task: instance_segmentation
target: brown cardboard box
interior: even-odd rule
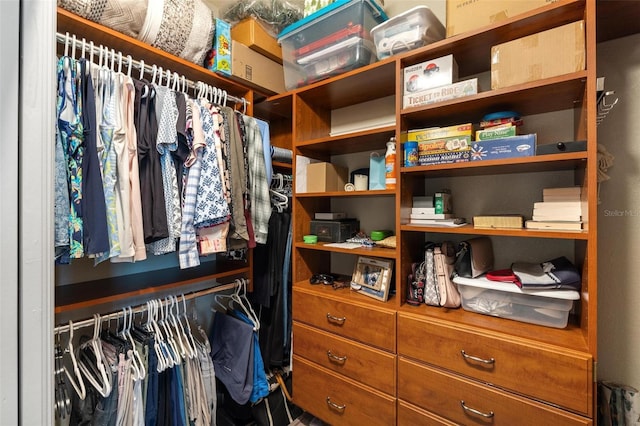
[[[491,89],[497,89],[551,77],[580,71],[585,69],[585,42],[584,21],[579,21],[491,47]]]
[[[278,93],[286,92],[284,81],[284,71],[282,65],[266,57],[244,45],[232,39],[232,69],[233,75],[269,92]]]
[[[505,20],[514,16],[551,3],[558,0],[477,0],[473,1],[465,0],[447,0],[447,14],[446,37],[450,37],[468,31]]]
[[[281,46],[278,43],[276,38],[267,32],[263,26],[255,18],[246,18],[232,27],[231,32],[231,38],[236,41],[258,52],[272,60],[281,64],[283,63]]]
[[[307,165],[307,192],[319,192],[340,191],[344,191],[344,187],[348,180],[348,169],[325,162],[320,162],[318,163],[312,163]]]

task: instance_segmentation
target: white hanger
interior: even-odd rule
[[[103,56],[104,52],[103,50],[103,46],[102,43],[99,47],[99,68],[102,68],[103,64]]]
[[[131,78],[132,64],[133,66],[132,61],[133,63],[131,55],[127,55],[128,66],[127,71],[127,76]]]
[[[104,360],[103,359],[103,354],[99,337],[99,333],[101,324],[99,314],[94,314],[94,331],[93,338],[85,345],[93,351],[96,360],[96,364],[100,377],[100,382],[97,381],[90,372],[87,366],[85,366],[83,362],[80,362],[79,367],[80,370],[88,381],[92,384],[99,394],[105,397],[109,395],[112,389],[111,382],[111,375],[107,373]]]
[[[65,35],[65,43],[64,56],[67,57],[69,56],[69,52],[70,36],[69,32],[66,32]]]
[[[197,348],[192,332],[187,315],[186,300],[184,294],[181,294],[183,306],[183,313],[184,323],[186,326],[188,340],[193,353],[193,358],[197,357]]]
[[[81,57],[82,59],[86,59],[86,40],[83,36],[82,40],[81,49]]]
[[[163,336],[157,323],[157,305],[155,300],[149,301],[150,307],[151,326],[154,334],[154,348],[158,360],[157,371],[161,372],[168,368],[172,367],[170,360],[169,361],[165,355],[166,349]]]
[[[112,72],[115,72],[115,68],[116,54],[115,50],[112,48],[110,52],[111,58],[111,63],[110,68]]]
[[[175,305],[176,307],[176,300],[172,294],[169,298],[171,302],[171,307],[169,312],[170,318],[170,323],[173,327],[175,331],[175,336],[180,348],[180,352],[181,358],[185,360],[191,357],[191,353],[185,345],[186,335],[181,327],[179,327],[174,310]],[[187,344],[188,347],[188,341]]]
[[[184,75],[182,75],[181,78],[182,88],[182,92],[185,94],[187,94],[187,88],[188,90],[186,79]]]
[[[170,325],[169,308],[169,302],[165,299],[164,315],[162,323],[163,327],[167,336],[167,340],[172,350],[170,355],[172,356],[175,365],[179,365],[182,360],[181,355],[172,330]]]
[[[140,71],[139,80],[143,80],[144,76],[145,68],[145,64],[143,59],[141,59],[140,62]]]
[[[260,329],[260,323],[259,319],[257,315],[253,309],[250,302],[246,297],[247,291],[247,281],[245,278],[241,278],[240,281],[242,293],[240,296],[240,299],[245,301],[250,313],[253,320],[256,325],[256,331]],[[241,290],[239,288],[238,292]]]
[[[75,60],[76,58],[76,36],[77,35],[73,34],[72,39],[72,59]]]
[[[122,308],[123,314],[123,325],[121,330],[119,334],[122,339],[126,341],[129,341],[132,346],[131,350],[127,351],[127,355],[131,358],[131,367],[133,380],[139,380],[144,378],[143,370],[144,370],[141,359],[136,349],[135,344],[132,337],[129,332],[130,327],[130,323],[129,312],[126,308]]]
[[[174,92],[178,91],[179,76],[175,71],[172,76],[173,76],[172,88],[171,88]]]
[[[223,102],[223,106],[227,106],[228,96],[228,94],[226,90],[223,90],[223,95],[224,99]]]
[[[89,49],[90,51],[89,56],[89,60],[92,64],[93,63],[94,53],[94,42],[91,40],[89,44]]]
[[[70,319],[69,324],[69,340],[67,346],[62,353],[68,353],[71,359],[73,370],[73,376],[69,372],[66,366],[64,366],[64,370],[70,382],[81,400],[84,400],[86,396],[86,390],[77,362],[73,345],[73,330],[74,330],[72,321]]]
[[[166,82],[165,87],[169,88],[169,85],[171,81],[172,74],[170,70],[168,68],[166,71],[166,77],[167,81]]]
[[[123,57],[122,52],[119,51],[118,54],[118,73],[121,74],[122,72],[122,67]]]

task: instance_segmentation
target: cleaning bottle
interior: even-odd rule
[[[386,189],[396,189],[396,174],[395,170],[396,164],[396,138],[392,136],[386,144],[387,149],[385,155],[385,185]]]

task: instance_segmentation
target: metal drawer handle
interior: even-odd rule
[[[494,413],[495,412],[491,411],[489,413],[485,413],[467,406],[466,406],[464,401],[462,399],[460,402],[463,409],[468,412],[481,416],[485,418],[490,418],[494,417]]]
[[[339,356],[332,353],[331,350],[328,350],[327,352],[327,356],[328,356],[330,360],[334,360],[340,362],[344,362],[347,360],[347,356]]]
[[[468,355],[464,350],[460,350],[462,355],[465,359],[469,359],[480,363],[489,364],[494,364],[495,362],[495,358],[485,359],[474,356]]]
[[[326,316],[329,321],[335,322],[339,324],[344,324],[345,320],[346,322],[346,317],[338,317],[334,316],[329,313],[327,313]]]
[[[331,401],[331,397],[327,396],[326,401],[329,406],[330,407],[342,412],[345,410],[346,406],[347,405],[339,405]]]

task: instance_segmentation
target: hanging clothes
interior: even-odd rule
[[[251,117],[243,115],[242,120],[244,120],[247,143],[247,154],[249,165],[249,185],[251,221],[252,221],[255,242],[259,244],[265,244],[267,239],[269,223],[269,219],[271,215],[271,206],[269,192],[269,182],[267,182],[267,175],[264,157],[264,152],[262,140],[259,127],[255,119]]]

